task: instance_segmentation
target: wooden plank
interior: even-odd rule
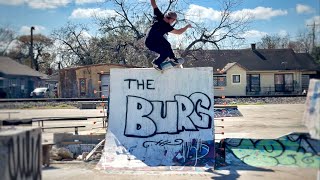
[[[40,118],[32,118],[33,123],[34,122],[43,121],[69,121],[86,120],[89,118],[85,117],[42,117]]]
[[[87,126],[58,126],[56,127],[44,127],[41,129],[53,129],[66,128],[81,128],[79,127],[83,128]]]
[[[98,143],[92,151],[86,156],[85,161],[88,161],[90,158],[96,151],[105,141],[105,139],[104,139],[99,143]]]

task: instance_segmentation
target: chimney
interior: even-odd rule
[[[251,48],[252,50],[256,50],[256,44],[251,44]]]

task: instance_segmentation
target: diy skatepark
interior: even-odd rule
[[[111,69],[111,79],[108,126],[105,141],[104,149],[100,162],[77,162],[53,163],[47,168],[42,168],[39,162],[41,145],[39,139],[42,131],[32,128],[22,130],[13,128],[0,131],[1,154],[7,153],[1,161],[1,173],[5,179],[73,179],[148,179],[152,178],[163,179],[171,178],[176,179],[249,179],[316,179],[320,163],[319,123],[320,99],[320,81],[312,80],[309,89],[306,104],[284,105],[255,105],[239,106],[231,111],[236,111],[236,117],[223,117],[227,114],[216,117],[214,109],[212,68],[189,68],[184,69],[173,69],[163,72],[156,71],[152,69]],[[31,117],[38,113],[53,114],[78,114],[79,109],[67,112],[59,111],[54,112],[31,110],[27,112],[20,110],[20,117],[24,114]],[[86,115],[98,116],[98,111],[88,110]],[[20,153],[21,148],[31,150],[26,153]],[[41,137],[47,138],[44,132]],[[24,143],[31,141],[30,146]],[[32,165],[25,163],[33,161]]]

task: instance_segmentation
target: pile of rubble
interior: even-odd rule
[[[57,161],[71,161],[76,160],[81,161],[85,161],[86,158],[89,154],[89,152],[84,152],[80,155],[73,154],[73,153],[68,150],[68,149],[63,147],[59,148],[53,146],[51,151],[50,152],[50,159]],[[88,159],[91,160],[100,160],[102,153],[98,153],[93,155]]]

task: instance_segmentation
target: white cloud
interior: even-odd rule
[[[287,15],[289,13],[285,10],[268,8],[269,7],[257,7],[253,9],[244,9],[236,11],[231,14],[232,19],[237,19],[250,18],[256,20],[268,20],[274,17],[279,16]],[[191,4],[185,14],[187,18],[188,19],[197,22],[203,22],[204,20],[219,21],[221,17],[221,11],[215,10],[211,8],[207,8],[199,5]]]
[[[255,30],[249,30],[245,32],[240,36],[243,38],[255,38],[260,39],[264,36],[268,34],[269,33],[261,31]]]
[[[297,4],[296,7],[296,11],[298,14],[309,13],[313,13],[314,11],[315,10],[311,7],[307,5],[299,4]]]
[[[98,8],[89,8],[87,9],[79,8],[74,10],[69,18],[74,19],[80,19],[87,18],[96,17],[100,18],[113,17],[117,16],[116,12],[113,10],[105,10]]]
[[[27,4],[31,7],[37,9],[52,9],[62,6],[66,6],[67,4],[71,3],[72,0],[26,0]]]
[[[25,35],[30,35],[31,31],[31,26],[22,26],[19,31],[20,34]],[[35,30],[32,32],[35,34],[44,34],[44,32],[46,29],[45,27],[38,25],[33,26],[35,27]]]
[[[232,14],[232,17],[237,19],[240,18],[246,17],[246,16],[252,19],[259,20],[268,20],[274,17],[279,16],[287,15],[289,13],[285,10],[280,10],[282,9],[275,10],[271,8],[265,7],[257,7],[253,9],[244,9],[236,11]]]
[[[185,14],[187,19],[198,22],[201,21],[205,20],[205,19],[214,21],[218,21],[219,20],[221,16],[221,12],[213,9],[212,8],[208,8],[201,6],[193,4],[191,4]]]
[[[7,5],[19,5],[23,4],[25,0],[0,0],[0,4]]]
[[[279,36],[281,37],[285,37],[289,34],[288,33],[286,30],[280,30],[278,33]]]
[[[106,0],[75,0],[76,5],[77,4],[81,4],[94,3],[104,2]]]
[[[93,37],[86,31],[82,31],[81,34],[81,36],[85,39],[90,39]]]
[[[32,8],[37,9],[53,9],[61,6],[65,6],[73,1],[71,0],[0,0],[0,4],[9,5],[19,5],[26,4]]]

